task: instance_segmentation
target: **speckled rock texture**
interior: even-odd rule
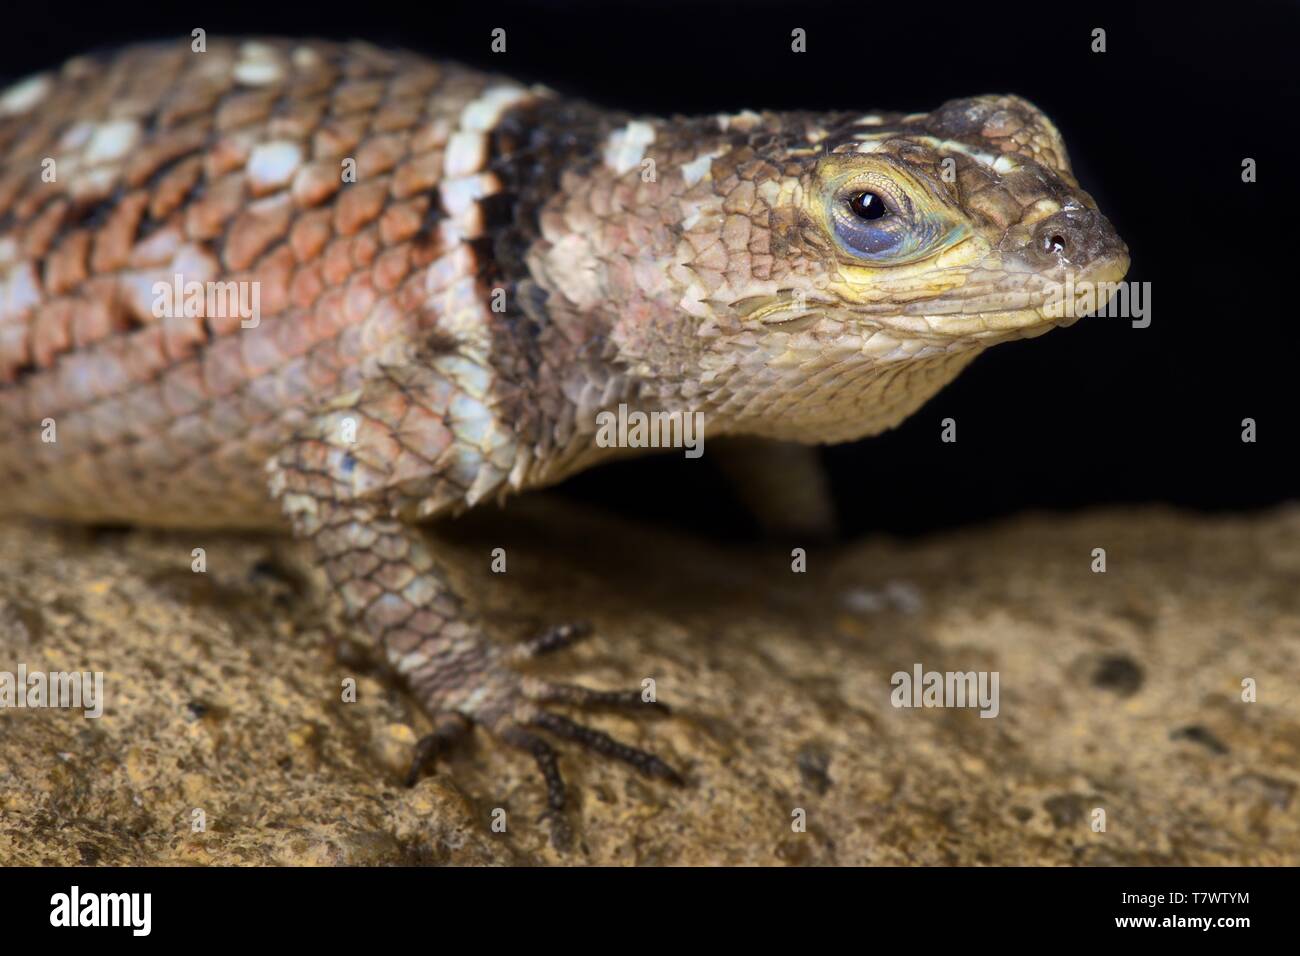
[[[297,547],[280,539],[71,529],[27,524],[0,526],[0,670],[103,670],[108,704],[97,721],[68,710],[0,710],[0,865],[81,864],[1298,864],[1300,857],[1300,508],[1234,518],[1139,510],[1029,517],[903,544],[876,538],[833,550],[809,547],[806,573],[792,573],[788,547],[731,547],[611,519],[544,496],[444,528],[461,582],[503,636],[524,637],[545,623],[585,617],[597,627],[591,640],[537,667],[594,686],[624,687],[652,678],[673,716],[647,719],[607,713],[583,718],[670,761],[689,781],[676,789],[562,748],[578,837],[567,854],[550,847],[533,763],[480,734],[411,789],[401,779],[426,721],[330,612]],[[920,664],[927,670],[998,671],[1001,711],[991,720],[971,709],[895,709],[890,676]],[[507,574],[490,572],[490,551],[506,548]],[[192,548],[205,548],[207,572],[192,572]],[[357,702],[341,700],[346,678],[356,678]],[[1092,571],[1095,548],[1106,549],[1106,573]],[[1243,701],[1244,680],[1253,679],[1258,698]],[[490,824],[504,809],[505,833]]]

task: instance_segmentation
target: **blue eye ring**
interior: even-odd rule
[[[856,258],[874,261],[889,261],[908,252],[915,230],[911,227],[912,207],[896,188],[890,189],[883,184],[859,183],[841,192],[835,200],[831,218],[836,239],[843,250]]]
[[[896,158],[866,154],[831,154],[821,157],[812,175],[816,206],[814,214],[839,259],[847,265],[890,267],[915,263],[962,241],[970,232],[970,224],[943,189],[923,172]]]
[[[917,204],[896,184],[879,177],[872,177],[866,181],[859,180],[836,192],[832,197],[829,218],[836,243],[844,253],[860,261],[890,265],[909,263],[929,255],[964,234],[964,229],[939,212]]]

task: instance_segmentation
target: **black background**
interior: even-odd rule
[[[270,867],[96,868],[0,868],[6,943],[16,951],[81,947],[193,947],[198,939],[215,951],[364,952],[395,949],[422,932],[431,949],[455,938],[502,953],[548,947],[584,953],[630,938],[693,939],[704,951],[806,950],[811,938],[840,938],[893,951],[968,949],[983,939],[996,946],[1011,942],[1026,948],[1066,932],[1075,944],[1164,941],[1184,952],[1232,952],[1244,941],[1279,938],[1293,924],[1293,870],[1286,868],[1149,867],[967,868],[764,868],[646,867],[636,869],[464,867],[410,869],[345,867],[279,869]],[[51,898],[76,884],[80,893],[151,892],[152,931],[149,937],[134,937],[128,928],[50,927]],[[1248,917],[1249,928],[1147,929],[1115,926],[1116,917],[1179,917]],[[1124,895],[1184,894],[1185,903],[1155,906],[1122,902]],[[1192,893],[1242,893],[1248,902],[1192,903]],[[791,898],[808,904],[787,918]]]
[[[1293,3],[1169,4],[965,3],[945,9],[932,3],[492,3],[471,4],[204,4],[71,6],[64,2],[10,5],[0,40],[0,70],[12,80],[82,51],[143,39],[185,37],[196,25],[217,33],[359,37],[493,69],[622,109],[660,114],[783,108],[927,111],[948,98],[987,92],[1017,92],[1041,106],[1062,130],[1079,179],[1131,248],[1130,280],[1152,283],[1151,326],[1135,330],[1125,318],[1093,318],[1037,339],[996,346],[898,430],[878,438],[825,450],[846,532],[923,532],[1027,509],[1072,509],[1110,503],[1165,502],[1198,509],[1233,510],[1265,506],[1296,497],[1295,363],[1300,352],[1294,133],[1300,105],[1300,5]],[[602,467],[569,483],[565,491],[628,512],[724,534],[751,530],[706,456],[693,462],[677,454]],[[507,29],[508,53],[489,53],[490,30]],[[957,419],[958,443],[940,443],[940,420]],[[1258,160],[1258,183],[1241,182],[1242,158]],[[794,27],[807,30],[808,53],[790,52]],[[1258,421],[1258,443],[1239,440],[1245,417]],[[1107,53],[1090,52],[1093,28],[1107,30]]]

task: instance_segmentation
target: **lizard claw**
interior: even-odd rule
[[[512,661],[519,662],[545,655],[568,647],[590,635],[592,629],[589,623],[578,621],[553,626],[545,629],[529,639],[511,648],[507,655]]]
[[[451,746],[467,734],[472,725],[464,716],[453,712],[443,712],[434,719],[434,730],[417,741],[411,765],[405,780],[406,787],[413,787],[425,769],[433,766],[438,758],[449,750]]]
[[[628,711],[643,708],[656,715],[667,715],[672,712],[668,706],[657,701],[646,700],[642,688],[636,688],[625,690],[605,691],[572,684],[540,681],[528,683],[524,689],[525,695],[538,704],[558,703],[589,709],[608,709]]]
[[[545,783],[547,794],[547,808],[540,818],[550,822],[552,844],[557,850],[567,851],[573,843],[573,831],[566,815],[567,797],[564,781],[558,765],[558,754],[552,745],[527,727],[539,728],[564,739],[573,741],[594,752],[623,762],[649,777],[663,779],[678,785],[684,784],[683,778],[666,763],[654,754],[623,743],[604,733],[561,716],[539,710],[527,720],[527,726],[511,721],[499,731],[500,738],[508,744],[529,753],[534,759]]]
[[[558,766],[558,756],[553,747],[541,737],[516,724],[511,724],[501,730],[500,735],[505,742],[532,755],[544,780],[547,791],[547,809],[539,818],[550,822],[552,844],[558,850],[567,850],[572,846],[573,833],[565,813],[566,796],[564,782]]]
[[[624,762],[648,777],[664,779],[678,785],[684,785],[684,779],[666,763],[652,753],[627,745],[600,731],[560,716],[543,711],[538,713],[529,723],[565,739],[573,741],[594,752]]]
[[[418,742],[407,783],[412,786],[423,772],[474,724],[481,724],[505,744],[531,755],[540,772],[546,788],[546,809],[541,817],[550,822],[552,844],[563,851],[571,845],[573,833],[566,816],[567,794],[556,748],[538,731],[572,742],[596,754],[622,762],[647,777],[682,785],[683,777],[659,756],[622,742],[601,731],[544,709],[552,704],[588,709],[613,709],[663,715],[670,712],[664,704],[644,699],[643,689],[599,690],[574,684],[542,680],[501,665],[519,663],[568,646],[591,632],[587,624],[568,624],[551,628],[523,643],[503,650],[495,662],[480,677],[476,696],[452,702],[443,695],[415,688],[429,712],[436,714],[434,730]]]

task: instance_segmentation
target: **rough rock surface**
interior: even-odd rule
[[[98,721],[67,710],[0,710],[0,864],[492,864],[569,862],[667,864],[1300,864],[1300,508],[1232,519],[1150,510],[1030,517],[908,544],[873,539],[832,552],[810,548],[807,574],[793,574],[786,549],[731,548],[609,519],[543,497],[448,529],[463,583],[503,634],[522,636],[543,623],[585,616],[598,628],[592,639],[542,669],[595,685],[632,686],[651,676],[674,716],[648,720],[598,714],[590,722],[660,754],[686,773],[684,789],[646,781],[566,747],[562,762],[579,815],[577,846],[559,855],[536,820],[543,801],[531,762],[481,735],[409,790],[400,779],[425,720],[321,606],[295,547],[273,539],[72,530],[25,524],[0,526],[0,670],[104,670],[108,704]],[[982,720],[974,710],[893,708],[890,675],[920,663],[928,670],[996,670],[1000,676],[1000,715]],[[489,551],[507,548],[508,573],[491,574]],[[355,675],[359,700],[342,703],[341,683]],[[206,548],[207,573],[190,571],[194,547]],[[1107,573],[1092,573],[1093,548],[1106,549]],[[1242,701],[1242,679],[1256,680],[1258,701]],[[506,810],[506,833],[490,829],[494,808]],[[791,829],[795,808],[806,811],[807,832]],[[1105,833],[1092,830],[1094,808],[1105,809]],[[205,812],[206,831],[192,831],[195,808]]]

